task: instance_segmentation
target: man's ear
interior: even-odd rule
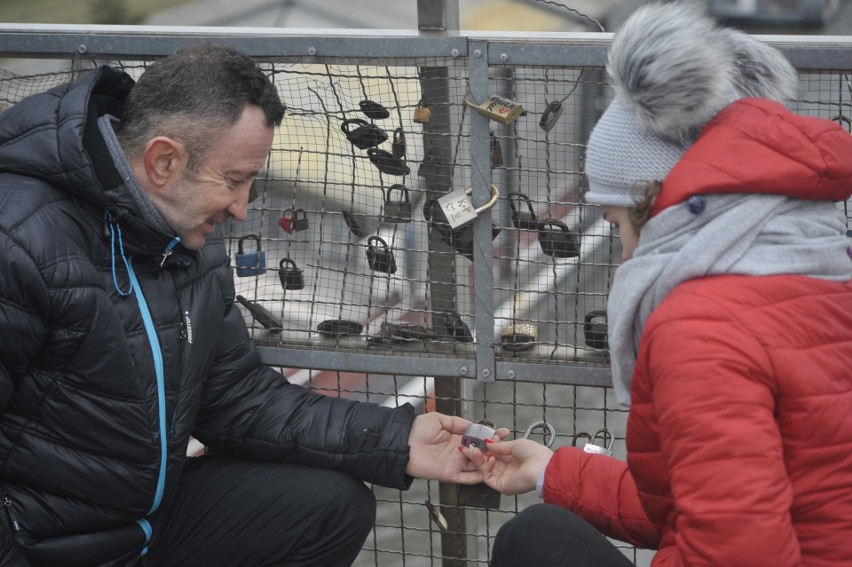
[[[143,165],[146,176],[151,184],[159,188],[167,187],[173,181],[180,178],[188,162],[188,155],[183,145],[170,137],[160,136],[152,139],[148,142],[143,155]]]

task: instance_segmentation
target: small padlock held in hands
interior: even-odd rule
[[[465,447],[472,447],[479,448],[483,453],[488,451],[487,443],[492,440],[495,433],[494,428],[482,423],[474,423],[469,426],[463,435],[461,443]]]

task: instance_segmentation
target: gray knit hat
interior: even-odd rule
[[[702,3],[685,1],[647,4],[637,9],[615,35],[610,49],[607,70],[613,81],[615,97],[594,128],[587,145],[585,168],[590,187],[584,199],[591,204],[633,207],[643,197],[637,188],[644,182],[662,181],[696,139],[707,122],[730,103],[742,97],[761,97],[783,102],[796,96],[797,78],[795,70],[779,51],[740,31],[721,27],[708,15]]]

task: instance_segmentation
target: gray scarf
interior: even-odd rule
[[[630,389],[643,328],[650,314],[678,284],[695,278],[725,274],[754,275],[797,274],[828,280],[845,281],[852,277],[852,263],[847,253],[850,241],[845,235],[845,216],[833,202],[799,200],[777,195],[706,195],[706,207],[701,214],[692,214],[685,203],[671,207],[654,217],[642,228],[640,242],[632,258],[617,269],[608,302],[608,324],[614,388],[618,403],[630,406]]]

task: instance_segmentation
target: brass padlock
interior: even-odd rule
[[[384,216],[386,221],[392,223],[409,223],[412,219],[411,214],[412,212],[408,189],[402,185],[398,184],[394,184],[387,191],[384,207]],[[400,195],[400,200],[392,200],[392,194],[396,190]]]
[[[431,115],[431,110],[426,103],[425,97],[420,99],[416,108],[415,108],[412,120],[413,122],[428,125],[430,121]]]
[[[588,347],[595,349],[602,350],[608,349],[608,327],[606,322],[607,314],[606,310],[593,310],[585,314],[583,327],[585,343]],[[603,318],[605,322],[593,322],[597,318]]]
[[[491,96],[483,102],[478,104],[466,98],[465,99],[466,104],[477,111],[480,115],[504,125],[512,124],[519,117],[525,114],[523,107],[520,103],[500,96]]]
[[[517,192],[512,192],[507,195],[511,210],[511,219],[515,228],[526,230],[538,230],[539,226],[539,221],[534,211],[531,201],[527,195]],[[521,208],[520,201],[524,201],[526,205],[526,211]],[[515,202],[515,201],[517,201],[517,208]]]
[[[539,241],[542,251],[547,255],[558,258],[569,258],[579,256],[579,245],[576,237],[564,223],[555,219],[547,219],[539,223]]]
[[[369,265],[371,270],[381,272],[392,274],[396,272],[397,268],[393,254],[386,242],[381,237],[373,235],[367,239],[368,248],[366,253]]]
[[[298,290],[304,288],[304,280],[302,270],[298,268],[296,264],[292,259],[285,257],[279,263],[279,276],[282,286],[286,290]]]

